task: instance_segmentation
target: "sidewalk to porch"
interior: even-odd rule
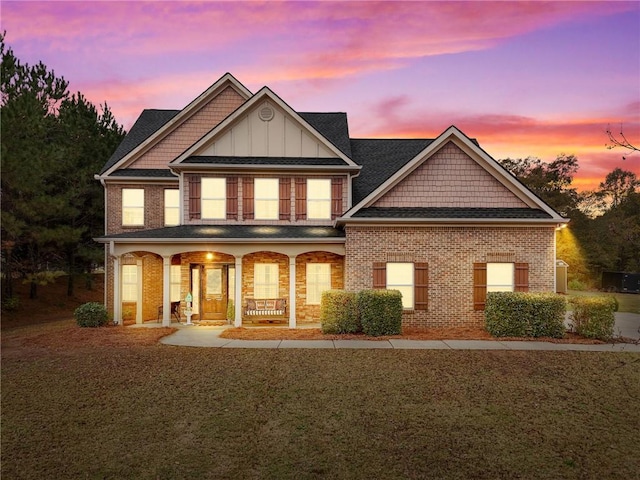
[[[527,350],[625,352],[640,352],[640,345],[632,343],[613,343],[592,345],[527,341],[471,340],[409,340],[399,339],[377,340],[239,340],[220,338],[220,333],[228,326],[191,326],[179,325],[176,332],[160,340],[162,344],[177,346],[221,348],[274,348],[278,349],[295,348],[320,349],[418,349],[463,350]]]

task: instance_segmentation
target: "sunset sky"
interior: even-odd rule
[[[560,153],[578,155],[580,170],[573,184],[579,188],[595,188],[616,166],[640,174],[640,152],[622,160],[625,151],[605,149],[607,124],[618,132],[621,124],[631,142],[640,145],[640,2],[187,2],[167,1],[145,2],[0,1],[1,29],[6,31],[6,41],[21,61],[32,64],[40,61],[70,82],[70,91],[80,91],[95,104],[107,103],[120,123],[128,130],[143,108],[181,109],[227,71],[254,93],[266,84],[297,111],[339,111],[348,113],[351,137],[434,137],[453,124],[472,137],[495,159],[534,156],[550,162]]]

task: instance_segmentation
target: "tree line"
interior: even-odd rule
[[[98,109],[80,93],[69,93],[68,82],[41,63],[32,66],[21,62],[5,43],[5,33],[0,36],[1,68],[0,88],[1,154],[1,214],[3,299],[12,298],[14,280],[30,283],[30,295],[35,298],[38,285],[51,281],[51,271],[60,270],[68,273],[68,295],[73,294],[75,276],[103,263],[103,249],[91,239],[104,233],[104,195],[102,187],[93,177],[101,168],[126,134],[105,103]]]

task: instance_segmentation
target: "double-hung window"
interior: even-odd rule
[[[179,208],[179,189],[164,189],[164,226],[174,226],[179,225],[180,221]]]
[[[211,178],[203,177],[201,181],[201,219],[226,219],[226,178]]]
[[[514,263],[486,263],[487,273],[487,285],[486,292],[514,292]]]
[[[414,263],[402,263],[390,262],[386,264],[386,288],[389,289],[399,290],[402,295],[402,303],[404,309],[414,309]]]
[[[331,219],[331,180],[327,179],[307,179],[307,218],[312,219]]]
[[[259,299],[269,299],[278,298],[279,282],[279,271],[278,264],[272,263],[256,263],[254,266],[254,298]]]
[[[176,302],[181,300],[181,265],[171,265],[170,270],[170,302]]]
[[[122,302],[136,302],[138,299],[138,265],[122,265]]]
[[[306,280],[307,284],[306,295],[306,305],[319,305],[321,302],[321,296],[323,291],[331,289],[331,265],[327,263],[308,263],[306,267]]]
[[[144,226],[144,189],[123,188],[122,191],[122,222],[123,226]]]
[[[275,220],[279,219],[279,180],[276,178],[256,178],[254,183],[255,187],[255,219],[266,220]]]

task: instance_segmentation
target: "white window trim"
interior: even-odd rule
[[[122,214],[122,226],[144,226],[145,216],[145,190],[140,188],[123,188],[121,192]],[[142,192],[142,204],[128,204],[129,199],[124,198],[127,196],[125,192]],[[141,211],[141,223],[127,221],[127,210],[136,212],[139,214]]]
[[[415,264],[412,262],[387,262],[386,267],[386,288],[389,290],[401,290],[404,288],[410,288],[411,294],[410,300],[404,294],[402,297],[403,310],[413,310],[415,307]],[[411,266],[411,274],[410,278],[399,280],[393,279],[394,283],[390,283],[390,277],[389,266],[392,265],[406,265]]]
[[[254,266],[254,299],[264,299],[279,298],[279,264],[275,263],[256,263]],[[271,270],[268,277],[274,277],[271,281],[267,282],[266,276],[267,270]],[[263,270],[264,271],[259,273],[259,270]]]
[[[307,179],[307,218],[315,220],[326,220],[331,219],[331,179]],[[313,194],[314,190],[311,186],[315,183],[317,185],[321,183],[328,187],[327,190],[328,195],[323,197],[314,197]],[[320,216],[313,216],[314,207],[311,206],[315,204],[324,206],[322,208],[326,213]]]
[[[515,291],[515,264],[511,262],[489,262],[486,264],[487,274],[487,282],[486,292],[511,292]],[[510,272],[507,272],[507,266],[510,266]],[[503,278],[499,276],[507,274],[507,277]],[[509,275],[511,281],[507,281]],[[496,278],[491,278],[495,276]]]
[[[331,263],[307,263],[306,282],[306,305],[320,305],[321,302],[322,292],[331,289]],[[321,266],[329,271],[321,272],[319,276],[317,272],[310,273],[310,266]],[[318,279],[320,275],[325,276],[324,282],[320,282]]]
[[[175,226],[180,225],[180,194],[178,189],[168,189],[170,188],[164,190],[164,226]],[[169,204],[167,197],[168,192],[176,192],[176,204]],[[168,219],[171,215],[172,213],[176,218],[176,223],[170,222],[169,223]]]
[[[138,302],[138,267],[135,263],[134,265],[122,265],[122,282],[121,280],[122,288],[122,302]],[[134,281],[127,281],[127,279],[133,277]]]
[[[279,178],[256,178],[254,181],[254,218],[260,220],[279,220]],[[267,196],[264,191],[264,187],[260,187],[265,184],[267,181],[271,184],[275,183],[275,196]],[[276,211],[270,215],[266,214],[266,209],[262,206],[260,202],[264,202],[270,205],[275,204],[275,209],[268,209]]]
[[[214,177],[203,177],[201,180],[201,218],[204,219],[215,220],[226,219],[226,202],[227,198],[226,183],[226,178]],[[206,215],[207,208],[205,208],[205,202],[212,202],[216,207],[214,214],[210,216]]]
[[[170,301],[172,302],[181,301],[181,265],[170,265]]]

